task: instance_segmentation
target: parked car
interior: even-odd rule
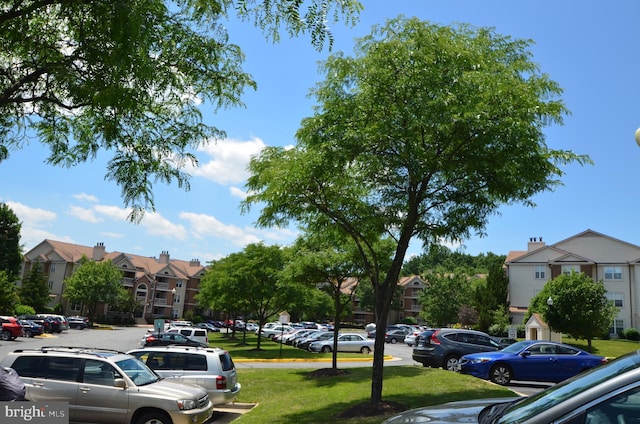
[[[495,351],[501,349],[500,345],[487,334],[479,331],[460,329],[445,328],[433,331],[430,335],[427,343],[421,335],[419,340],[413,351],[412,357],[414,361],[421,363],[425,366],[438,367],[452,371],[458,371],[458,362],[461,357],[466,354],[489,351]]]
[[[258,324],[250,322],[248,323],[246,323],[245,326],[246,331],[250,332],[254,332],[258,330]]]
[[[193,327],[172,327],[165,331],[165,333],[178,333],[191,339],[196,340],[204,344],[208,347],[209,343],[208,336],[208,331],[205,329]]]
[[[431,423],[464,423],[541,424],[555,423],[560,424],[628,424],[637,423],[640,416],[640,350],[635,351],[584,372],[528,397],[470,400],[450,403],[405,411],[386,420],[383,424]]]
[[[515,339],[506,337],[494,337],[494,340],[503,348],[511,345],[512,344],[517,342],[519,340]]]
[[[214,326],[213,324],[209,323],[199,323],[194,326],[197,328],[199,328],[207,330],[209,332],[220,332],[220,329]]]
[[[35,323],[42,326],[44,333],[58,333],[62,331],[60,325],[58,321],[53,319],[46,319],[45,317],[36,315],[30,315],[22,315],[18,316],[18,319],[23,320],[27,320]]]
[[[393,330],[387,331],[385,334],[385,342],[394,344],[400,342],[402,343],[409,332],[405,329],[395,329]]]
[[[317,341],[321,341],[333,338],[334,336],[333,331],[320,331],[320,330],[316,332],[309,335],[309,336],[295,341],[295,347],[304,350],[308,350],[310,344]]]
[[[175,345],[201,347],[209,347],[209,345],[178,333],[168,333],[164,332],[162,333],[151,333],[145,334],[140,342],[140,346],[143,347]]]
[[[184,383],[198,384],[207,390],[210,399],[214,405],[221,405],[234,402],[240,392],[242,386],[238,382],[236,367],[228,351],[218,348],[200,348],[186,347],[160,346],[132,350],[127,352],[139,359],[161,376],[177,380]]]
[[[69,328],[82,330],[89,327],[89,320],[87,317],[77,316],[69,316],[71,317],[67,317]]]
[[[19,320],[19,322],[23,328],[23,333],[24,337],[30,338],[41,335],[45,332],[43,326],[32,321],[26,320]]]
[[[338,335],[337,341],[337,350],[340,352],[356,352],[368,354],[372,352],[375,342],[357,333],[345,333]],[[308,350],[312,352],[332,352],[334,345],[334,338],[328,338],[330,339],[316,341],[309,344]]]
[[[55,331],[53,332],[59,332],[57,333],[68,330],[69,328],[68,322],[66,317],[62,315],[52,314],[40,314],[38,315],[42,317],[49,320],[50,322],[55,320],[58,324],[54,326],[57,328],[59,327],[59,331]]]
[[[18,337],[23,336],[23,328],[17,318],[9,316],[0,316],[1,328],[0,335],[0,339],[4,341],[14,340]]]
[[[261,332],[260,331],[260,336],[263,337],[272,338],[274,335],[293,331],[293,327],[286,325],[281,324],[277,324],[267,328],[263,328]],[[258,331],[257,329],[256,332]]]
[[[68,402],[69,422],[105,424],[182,424],[192,423],[203,424],[213,415],[213,406],[205,389],[195,385],[188,385],[160,377],[139,360],[122,352],[106,349],[49,346],[35,349],[19,349],[6,355],[1,365],[15,370],[25,385],[27,400],[38,402]]]
[[[536,381],[557,383],[581,372],[607,362],[606,358],[586,352],[568,345],[547,341],[538,341],[528,340],[515,343],[499,351],[476,353],[463,356],[460,360],[460,369],[462,373],[489,380],[497,384],[506,385],[512,380]]]

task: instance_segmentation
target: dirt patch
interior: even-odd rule
[[[408,409],[408,407],[400,403],[388,401],[382,401],[377,403],[365,402],[349,408],[337,415],[337,418],[344,418],[342,419],[361,417],[368,417],[385,415],[396,414]]]

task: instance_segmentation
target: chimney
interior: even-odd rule
[[[169,256],[169,252],[167,251],[162,251],[159,258],[159,263],[165,264],[169,264],[170,257]]]
[[[92,259],[95,261],[102,261],[105,257],[106,250],[104,244],[105,243],[99,242],[94,246],[92,255]]]
[[[541,248],[547,245],[543,242],[542,237],[533,237],[529,239],[528,246],[528,252],[530,252]]]
[[[200,261],[197,259],[191,259],[189,266],[192,267],[199,267],[200,265]]]

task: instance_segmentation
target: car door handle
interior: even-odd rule
[[[91,388],[87,386],[82,386],[78,388],[81,390],[81,391],[87,393],[85,392],[90,392],[91,390]]]

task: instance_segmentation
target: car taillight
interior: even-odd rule
[[[227,387],[227,381],[226,377],[222,376],[217,376],[216,379],[216,389],[220,390],[222,389],[226,389]]]
[[[430,340],[432,344],[440,344],[440,342],[436,336],[437,334],[437,332],[435,332],[431,335],[431,339]]]

